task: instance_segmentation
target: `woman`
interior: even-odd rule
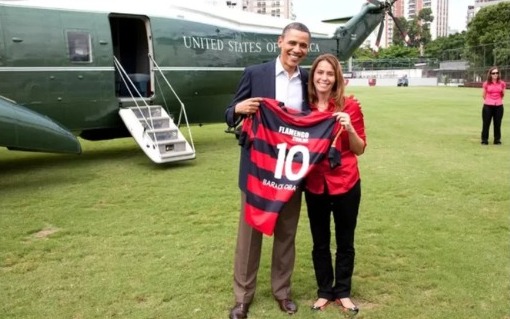
[[[366,144],[363,116],[358,102],[352,97],[344,97],[345,84],[340,64],[336,57],[330,54],[323,54],[316,59],[311,68],[308,88],[310,105],[314,111],[329,112],[336,116],[342,126],[339,137],[335,142],[334,146],[340,153],[340,165],[331,169],[328,158],[307,176],[305,187],[305,196],[313,242],[312,258],[318,287],[318,298],[311,308],[314,310],[322,310],[333,301],[344,311],[353,316],[357,314],[359,310],[350,298],[355,253],[354,246],[354,236],[361,195],[360,180],[356,156],[363,154]],[[330,249],[331,234],[330,230],[331,212],[335,223],[336,259],[333,267]]]
[[[500,79],[499,71],[497,67],[491,67],[487,74],[487,79],[483,84],[483,97],[484,103],[482,111],[482,119],[483,123],[481,135],[481,145],[488,145],[489,129],[493,118],[494,124],[494,144],[499,145],[501,144],[501,124],[504,112],[503,103],[503,99],[506,87],[506,83]]]

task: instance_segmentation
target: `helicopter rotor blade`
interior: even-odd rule
[[[367,2],[372,4],[376,6],[381,6],[381,3],[379,1],[375,0],[367,0]]]
[[[378,32],[375,45],[378,47],[380,46],[380,43],[384,28],[384,17],[381,21],[381,22]]]
[[[409,40],[409,38],[406,32],[405,32],[400,24],[400,23],[393,14],[391,10],[391,9],[387,11],[388,15],[391,17],[395,24],[397,28],[403,37],[404,42],[407,44],[408,44]]]
[[[380,8],[384,9],[384,10],[390,17],[394,22],[397,28],[403,37],[405,43],[409,45],[409,38],[407,34],[403,29],[400,23],[395,17],[392,12],[392,8],[394,4],[394,3],[399,0],[384,0],[384,2],[383,2],[376,0],[365,0],[369,3],[379,7]],[[376,46],[379,47],[382,35],[384,28],[384,17],[381,22],[380,28],[379,28],[376,42]]]

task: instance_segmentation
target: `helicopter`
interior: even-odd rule
[[[82,150],[78,138],[95,141],[132,136],[150,159],[157,164],[196,158],[189,124],[224,122],[224,109],[232,98],[239,78],[247,65],[265,62],[275,58],[279,52],[277,41],[283,27],[293,21],[254,13],[203,5],[198,7],[189,1],[173,0],[164,2],[152,0],[142,2],[85,0],[64,1],[50,0],[0,0],[0,145],[10,150],[79,154]],[[342,61],[347,60],[372,32],[383,23],[386,14],[391,15],[392,5],[396,0],[368,0],[359,12],[347,20],[334,19],[327,22],[307,23],[312,35],[308,55],[302,65],[306,67],[320,54],[333,53]],[[184,124],[188,128],[188,138],[183,134]]]

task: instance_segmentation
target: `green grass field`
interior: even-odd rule
[[[233,256],[239,211],[239,193],[237,186],[239,151],[233,135],[224,133],[224,123],[192,128],[197,154],[197,160],[160,166],[151,163],[131,139],[97,142],[82,141],[84,153],[79,156],[25,153],[0,150],[0,318],[60,318],[75,319],[108,318],[226,318],[234,300],[231,289]],[[510,318],[509,276],[510,272],[509,228],[510,194],[510,113],[503,118],[502,145],[480,146],[481,112],[481,90],[464,88],[349,88],[363,104],[369,146],[360,160],[363,194],[356,238],[356,264],[353,282],[353,298],[361,308],[358,318],[427,319]],[[313,313],[309,308],[315,297],[316,288],[311,259],[311,242],[306,214],[303,210],[298,232],[296,265],[293,280],[293,295],[301,309],[292,318],[340,318],[340,312],[332,306],[322,313]],[[269,284],[270,238],[266,237],[256,296],[248,318],[286,318],[272,298]]]

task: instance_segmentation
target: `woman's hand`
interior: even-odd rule
[[[344,112],[337,112],[332,114],[335,116],[337,120],[344,128],[347,132],[353,132],[354,130],[351,123],[351,119],[349,114]]]

